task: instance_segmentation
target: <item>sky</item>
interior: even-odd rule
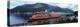
[[[11,9],[17,6],[25,4],[33,4],[38,2],[41,3],[46,3],[50,5],[62,7],[60,8],[69,8],[75,11],[76,11],[78,6],[76,2],[78,1],[76,0],[74,0],[70,1],[72,0],[67,0],[65,3],[64,0],[58,1],[60,0],[56,1],[58,0],[10,0],[10,9]]]

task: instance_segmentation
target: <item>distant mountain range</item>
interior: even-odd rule
[[[51,11],[56,12],[62,12],[69,13],[73,13],[74,11],[70,9],[66,8],[61,8],[57,6],[53,6],[43,3],[38,3],[34,4],[26,4],[19,6],[14,7],[16,8],[10,9],[11,14],[12,13],[17,12],[32,12],[41,11],[45,11],[47,8],[48,12],[53,12]]]

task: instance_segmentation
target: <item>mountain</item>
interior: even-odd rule
[[[12,13],[17,12],[32,12],[41,11],[45,11],[45,9],[48,9],[48,12],[53,12],[51,11],[56,12],[62,12],[69,13],[73,13],[73,10],[72,10],[68,8],[61,8],[57,6],[53,6],[43,3],[38,3],[34,4],[26,4],[19,6],[17,6],[9,11]]]
[[[44,10],[48,8],[48,4],[41,3],[37,3],[35,4],[25,4],[20,6],[14,7],[16,8],[11,9],[11,13],[18,12],[31,12],[42,11],[46,11]]]
[[[68,8],[61,8],[57,6],[49,6],[48,12],[60,12],[69,13],[73,13],[74,11]]]

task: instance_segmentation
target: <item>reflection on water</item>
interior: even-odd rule
[[[14,15],[10,15],[10,25],[17,24],[24,23],[25,20],[23,19],[20,18],[22,17],[18,17]]]

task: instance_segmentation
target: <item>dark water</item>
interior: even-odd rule
[[[17,24],[24,23],[26,21],[23,19],[20,18],[22,17],[18,17],[14,15],[10,15],[10,25]]]

